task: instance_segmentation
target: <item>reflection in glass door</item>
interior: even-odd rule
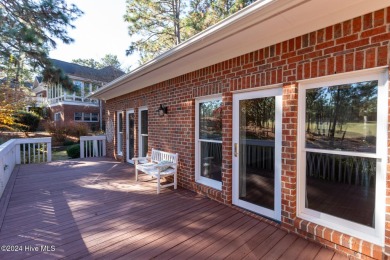
[[[276,220],[280,220],[281,205],[281,191],[280,187],[281,165],[281,137],[282,89],[269,89],[261,91],[236,94],[234,97],[233,126],[233,203],[236,205],[265,216]]]
[[[148,111],[146,107],[142,107],[144,108],[139,108],[139,156],[141,157],[145,157],[147,156],[148,148]]]
[[[133,163],[132,159],[134,156],[134,111],[133,109],[126,111],[126,138],[127,158],[127,162],[132,163]]]

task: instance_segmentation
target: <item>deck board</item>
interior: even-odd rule
[[[73,160],[32,165],[23,165],[19,167],[0,231],[0,245],[17,246],[20,252],[0,252],[0,259],[121,259],[208,259],[298,259],[338,259],[344,256],[294,235],[228,207],[184,189],[165,189],[157,196],[155,182],[147,177],[141,177],[141,181],[134,182],[134,167],[105,158]],[[40,246],[47,246],[43,252]],[[48,251],[52,245],[55,251]]]

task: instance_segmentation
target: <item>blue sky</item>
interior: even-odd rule
[[[119,60],[125,67],[132,66],[133,70],[137,65],[137,57],[126,57],[125,51],[130,44],[130,37],[128,34],[127,25],[122,18],[125,13],[126,0],[67,0],[68,3],[75,3],[85,14],[74,22],[76,28],[69,31],[69,35],[76,41],[68,46],[59,42],[56,49],[50,52],[50,57],[61,60],[71,62],[72,59],[83,58],[92,58],[98,60],[108,53],[117,55]]]

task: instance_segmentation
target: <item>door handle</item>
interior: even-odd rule
[[[236,143],[234,143],[234,156],[237,157],[238,155],[238,144]]]

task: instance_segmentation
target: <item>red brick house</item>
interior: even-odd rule
[[[48,108],[49,112],[49,116],[51,120],[59,124],[69,123],[67,122],[86,123],[93,130],[102,129],[104,109],[104,105],[100,100],[96,99],[86,98],[89,94],[95,91],[107,83],[124,74],[123,72],[113,67],[109,66],[102,69],[95,69],[84,66],[53,59],[51,61],[56,68],[60,68],[72,81],[74,85],[72,89],[66,89],[56,82],[43,82],[41,77],[36,77],[33,86],[33,91],[35,92],[38,106],[44,106]]]
[[[255,3],[130,73],[110,82],[92,96],[106,100],[107,135],[108,139],[107,154],[130,164],[132,156],[143,156],[153,148],[179,153],[179,185],[259,217],[264,216],[283,228],[353,256],[381,258],[390,255],[390,168],[388,155],[389,133],[389,87],[390,3],[386,1],[287,0],[275,1],[256,1]],[[167,114],[158,112],[159,107],[167,108]]]

